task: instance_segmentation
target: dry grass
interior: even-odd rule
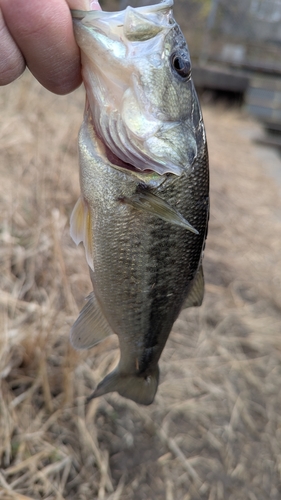
[[[209,137],[212,177],[212,215],[205,259],[206,295],[201,309],[183,311],[176,323],[161,360],[161,382],[155,403],[146,409],[113,394],[93,401],[85,408],[84,401],[102,377],[118,359],[117,340],[113,338],[83,354],[75,353],[68,344],[68,330],[91,287],[82,248],[75,248],[68,234],[69,215],[79,193],[76,138],[83,110],[83,90],[64,98],[48,94],[27,73],[20,81],[0,90],[1,115],[0,126],[1,174],[0,197],[0,314],[1,322],[0,355],[1,394],[0,405],[0,500],[75,500],[151,500],[278,500],[281,492],[281,332],[280,199],[273,181],[266,179],[258,157],[258,150],[247,138],[247,129],[254,126],[238,112],[208,107],[204,113]]]

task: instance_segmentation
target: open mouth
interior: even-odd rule
[[[146,161],[144,152],[142,153],[144,157],[143,161],[140,165],[141,160],[139,157],[134,163],[132,148],[128,143],[128,161],[125,160],[126,156],[124,142],[124,137],[122,141],[122,152],[118,147],[115,142],[111,132],[110,127],[106,127],[106,132],[104,135],[105,128],[97,127],[90,108],[89,103],[87,103],[86,106],[89,117],[89,121],[93,129],[96,136],[103,145],[106,158],[113,165],[119,167],[125,170],[138,173],[139,175],[143,174],[145,175],[155,173],[162,175],[158,172],[160,164],[148,157],[147,158],[147,168],[145,167]],[[157,170],[153,168],[155,163]],[[126,141],[130,141],[127,137]],[[116,132],[115,137],[116,139]]]
[[[180,166],[173,163],[167,159],[167,161],[161,158],[158,160],[144,150],[146,148],[141,149],[131,141],[124,126],[121,126],[122,131],[116,131],[116,120],[111,120],[105,125],[101,126],[100,124],[96,125],[95,120],[92,115],[90,108],[88,108],[89,120],[90,123],[95,135],[103,145],[105,156],[110,163],[125,170],[138,173],[138,175],[144,174],[145,175],[154,173],[153,174],[162,176],[168,174],[173,174],[177,176],[181,175],[182,169]],[[136,142],[140,142],[137,138]]]
[[[104,143],[102,138],[99,135],[99,139],[103,142],[105,149],[106,156],[109,162],[117,166],[129,171],[136,172],[139,174],[144,174],[155,173],[153,170],[149,169],[143,169],[141,170],[136,167],[133,165],[124,161],[111,151],[109,147]]]

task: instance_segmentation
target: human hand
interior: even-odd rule
[[[98,0],[0,0],[0,85],[6,85],[19,77],[27,66],[40,83],[49,90],[58,94],[65,94],[77,88],[81,83],[80,60],[80,53],[73,34],[71,13],[69,9],[96,10],[100,9]]]

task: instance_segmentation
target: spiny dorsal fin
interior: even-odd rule
[[[191,289],[189,294],[183,305],[183,309],[190,307],[196,307],[201,306],[203,300],[204,294],[204,280],[203,269],[202,264],[201,264],[195,277],[193,281]]]
[[[81,311],[72,328],[70,334],[70,339],[72,346],[76,349],[89,349],[110,335],[114,333],[109,325],[102,312],[93,291],[87,298],[87,302]]]
[[[93,269],[93,252],[92,235],[91,216],[89,208],[87,202],[80,196],[75,206],[71,215],[70,222],[70,234],[73,240],[77,245],[81,242],[83,242],[85,250],[87,262],[91,269]]]
[[[121,200],[137,209],[150,213],[161,219],[174,225],[176,225],[186,229],[198,235],[199,234],[197,230],[175,209],[169,205],[166,201],[152,193],[148,191],[142,191],[144,192],[137,193],[129,198],[125,197]]]

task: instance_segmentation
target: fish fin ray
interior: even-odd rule
[[[70,334],[70,341],[73,347],[78,350],[85,349],[89,349],[110,335],[114,333],[108,323],[101,310],[93,291],[87,298],[87,302],[80,312],[78,317],[72,327]]]
[[[93,254],[92,233],[91,216],[90,211],[88,205],[82,197],[80,196],[74,207],[70,220],[70,234],[73,240],[77,245],[81,242],[83,242],[85,250],[86,258],[87,262],[91,269],[93,269]]]
[[[204,295],[204,277],[202,264],[201,264],[195,277],[193,281],[191,289],[187,298],[184,303],[183,308],[183,309],[191,307],[197,307],[201,306],[203,301]]]
[[[148,376],[144,377],[135,373],[125,374],[121,373],[118,366],[101,381],[94,392],[88,399],[88,401],[94,398],[99,397],[113,391],[117,391],[122,396],[132,400],[139,404],[148,405],[153,402],[157,390],[159,379],[159,367],[157,365]]]
[[[143,191],[143,192],[138,193],[129,198],[126,197],[122,199],[122,201],[132,206],[136,209],[144,211],[154,215],[167,222],[171,224],[179,226],[188,230],[196,234],[199,234],[197,230],[175,209],[169,205],[166,201],[154,194],[150,192]]]

